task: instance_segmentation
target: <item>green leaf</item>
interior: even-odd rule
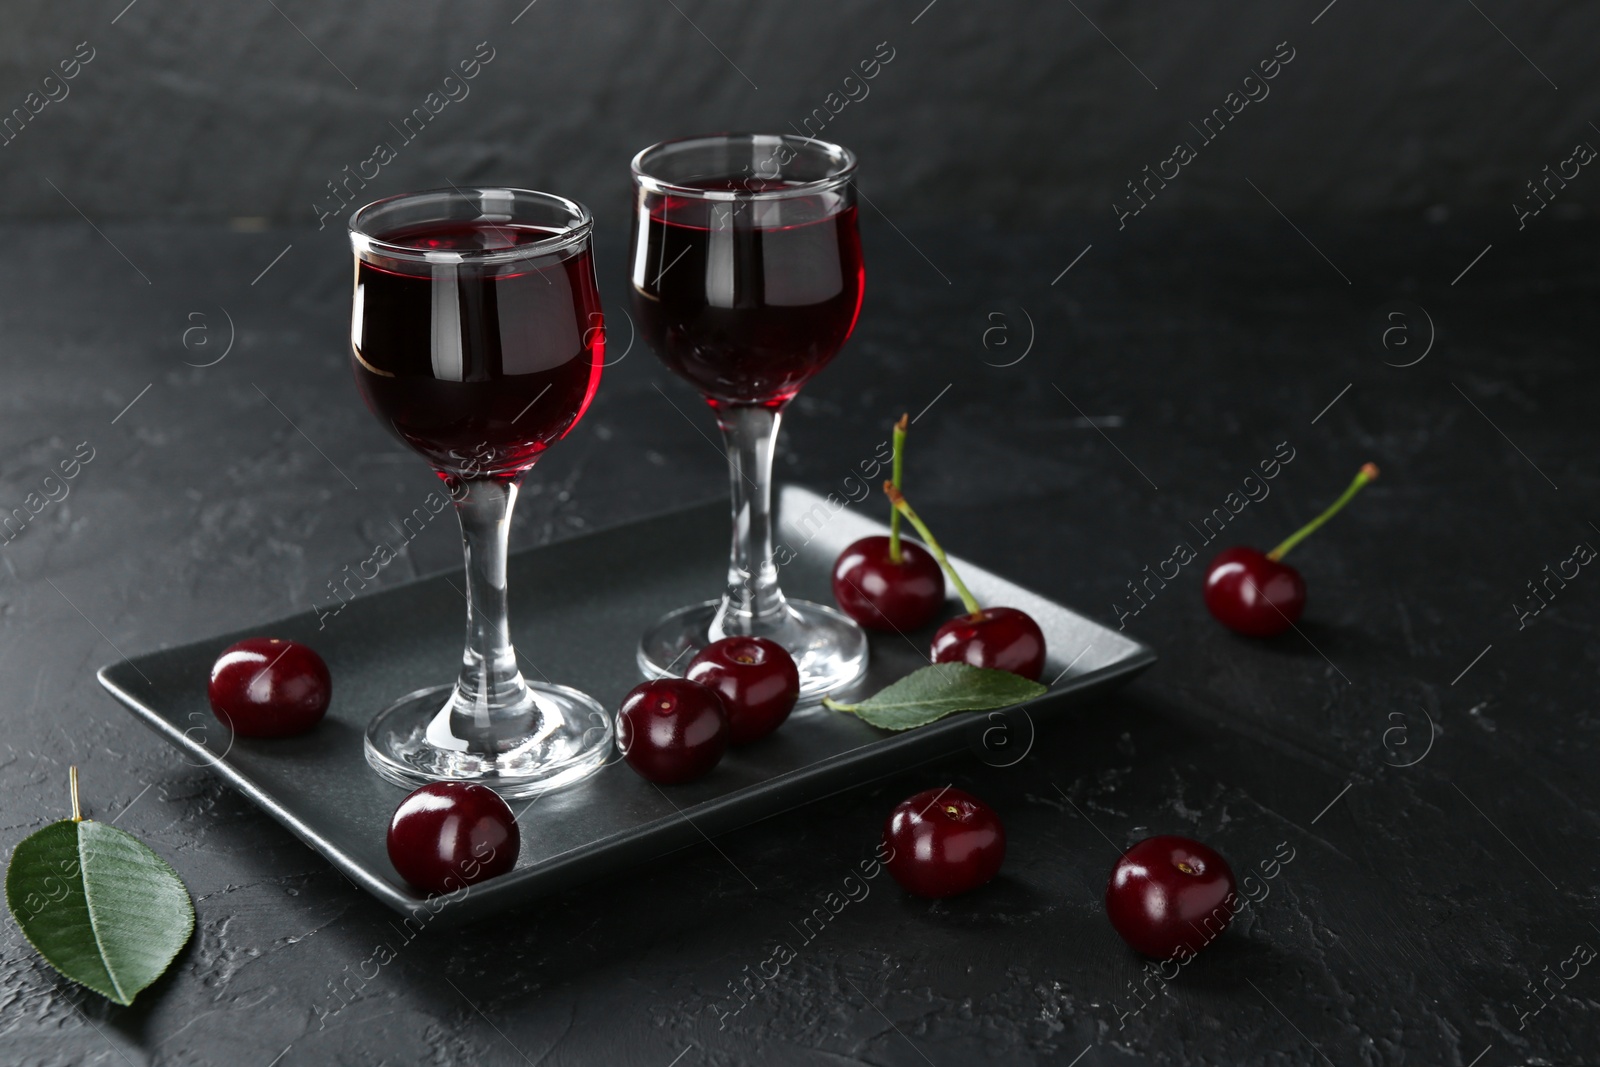
[[[122,1005],[131,1004],[135,995],[161,975],[192,934],[195,914],[186,887],[168,864],[131,835],[99,822],[66,820],[50,824],[17,845],[6,873],[6,903],[30,943],[62,975]]]
[[[958,711],[1000,708],[1038,697],[1048,691],[1048,687],[1010,672],[976,667],[959,663],[941,663],[920,668],[858,704],[845,704],[825,698],[823,703],[833,709],[853,713],[870,724],[884,729],[900,731],[930,723]]]

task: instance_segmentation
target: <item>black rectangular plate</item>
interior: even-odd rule
[[[361,739],[369,717],[399,696],[453,678],[459,667],[464,606],[461,576],[449,572],[355,599],[322,627],[312,612],[106,666],[97,675],[105,688],[193,762],[209,766],[363,888],[404,914],[424,899],[396,875],[385,852],[385,827],[405,791],[380,779],[365,763]],[[877,730],[846,714],[815,707],[798,709],[776,735],[730,754],[709,777],[663,791],[615,761],[576,786],[514,804],[524,840],[514,871],[459,892],[438,915],[439,925],[465,922],[655,857],[854,785],[976,746],[996,721],[980,713],[964,713],[900,734]],[[727,506],[708,504],[519,553],[510,561],[513,639],[530,673],[584,690],[612,709],[639,679],[634,661],[637,636],[663,612],[716,595],[726,578]],[[205,687],[212,663],[225,646],[252,634],[304,641],[323,655],[335,680],[332,704],[323,722],[306,736],[276,740],[230,739],[209,708]],[[959,559],[958,568],[981,602],[1019,607],[1035,617],[1047,638],[1050,693],[1006,713],[1007,737],[991,736],[986,759],[1010,760],[992,741],[1025,742],[1032,727],[1086,697],[1132,678],[1156,660],[1150,648]],[[779,494],[777,538],[798,553],[780,572],[789,595],[831,604],[831,564],[846,544],[887,529],[804,489],[787,487]],[[930,633],[872,634],[870,674],[853,692],[867,695],[924,663]]]

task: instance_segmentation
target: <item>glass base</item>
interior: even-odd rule
[[[439,781],[470,781],[487,786],[506,798],[528,797],[571,785],[600,769],[612,751],[612,719],[597,701],[576,689],[551,684],[527,682],[534,706],[529,717],[534,726],[527,735],[504,744],[498,753],[472,752],[450,732],[450,703],[455,687],[447,684],[410,693],[374,717],[366,730],[364,750],[368,763],[385,779],[409,789]]]
[[[811,602],[790,599],[783,617],[774,625],[756,626],[754,635],[769,638],[786,648],[795,660],[801,678],[800,704],[812,703],[859,680],[866,672],[868,660],[867,636],[861,627],[837,610]],[[647,678],[681,675],[695,654],[715,639],[710,632],[722,602],[714,600],[676,610],[661,618],[642,636],[637,654],[638,665]]]

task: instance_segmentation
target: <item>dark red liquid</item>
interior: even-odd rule
[[[598,385],[604,360],[603,320],[589,251],[495,264],[430,265],[384,259],[382,265],[359,262],[352,339],[354,376],[367,405],[406,443],[429,459],[441,472],[467,476],[510,476],[526,471],[549,445],[569,432],[587,408]],[[433,224],[382,235],[383,242],[421,249],[498,249],[533,243],[552,236],[552,231],[535,227],[464,221]]]
[[[853,330],[860,308],[865,278],[853,204],[823,218],[814,206],[807,217],[806,204],[786,205],[797,225],[755,226],[772,202],[710,202],[667,195],[635,224],[645,231],[635,235],[634,304],[641,332],[667,366],[697,387],[712,405],[782,405],[833,358]],[[705,188],[728,188],[726,181],[706,184]]]

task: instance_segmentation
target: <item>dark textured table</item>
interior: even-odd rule
[[[338,233],[9,226],[0,286],[0,353],[5,372],[0,511],[44,503],[0,552],[3,847],[67,811],[67,765],[80,764],[90,814],[137,834],[171,861],[193,892],[199,921],[193,943],[132,1008],[117,1008],[56,978],[8,922],[0,942],[0,1062],[36,1064],[972,1064],[1594,1064],[1600,1056],[1594,837],[1598,578],[1573,560],[1577,545],[1597,543],[1595,229],[1548,219],[1518,235],[1499,217],[1430,223],[1295,219],[1315,248],[1276,216],[1244,226],[1145,218],[1118,234],[1100,221],[1022,236],[869,221],[869,295],[856,339],[791,409],[779,477],[835,491],[901,410],[917,413],[908,478],[919,507],[960,552],[1152,643],[1163,659],[1142,681],[1047,734],[1011,767],[968,759],[864,787],[484,925],[404,940],[391,916],[289,835],[136,724],[92,679],[102,662],[323,604],[327,585],[428,492],[432,477],[361,409],[345,368],[349,265]],[[521,502],[514,542],[527,547],[720,494],[725,476],[708,417],[639,345],[610,371],[588,418],[536,473]],[[1169,983],[1147,972],[1105,922],[1100,893],[1119,847],[1164,830],[1204,838],[1254,877],[1254,902],[1226,935]],[[976,792],[1002,812],[1011,840],[1004,874],[984,891],[936,904],[906,897],[883,876],[806,942],[794,930],[873,849],[886,810],[914,790],[947,782]],[[1332,498],[1364,460],[1381,465],[1383,478],[1295,556],[1312,596],[1301,632],[1266,642],[1237,638],[1210,621],[1199,598],[1203,520],[1219,507],[1229,520],[1220,542],[1269,546]],[[454,529],[429,527],[381,583],[460,565]],[[621,306],[623,233],[606,232],[600,259],[608,301]],[[1186,540],[1201,556],[1165,586],[1144,580]],[[798,953],[777,979],[742,985],[782,940]],[[67,483],[43,480],[76,450],[92,456]],[[1287,454],[1267,493],[1247,475]],[[538,611],[538,589],[521,588],[512,610]],[[400,947],[375,975],[367,962],[382,943]]]

